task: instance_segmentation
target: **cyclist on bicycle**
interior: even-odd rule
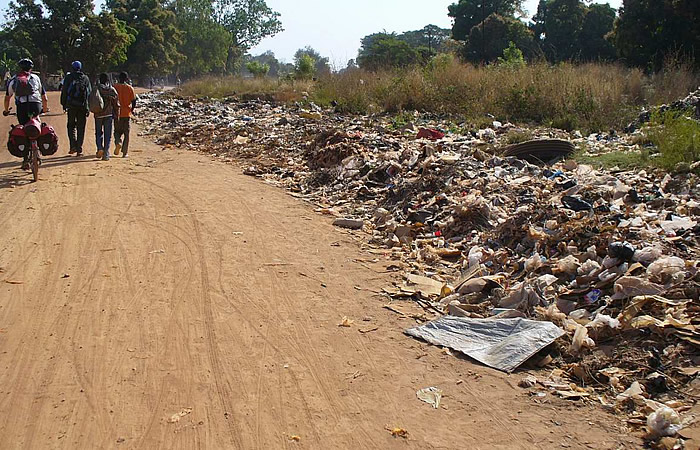
[[[9,115],[10,105],[10,100],[14,95],[17,112],[17,118],[20,125],[26,124],[31,118],[39,116],[43,112],[48,112],[48,99],[44,88],[38,75],[31,73],[33,66],[33,62],[29,59],[22,59],[17,63],[21,71],[7,83],[6,93],[4,100],[4,107],[3,116]],[[25,155],[24,161],[22,167],[25,169],[29,168],[28,155]]]

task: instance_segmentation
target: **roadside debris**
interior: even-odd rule
[[[675,436],[681,429],[681,422],[680,417],[676,411],[668,407],[665,406],[660,408],[656,411],[650,414],[647,420],[647,426],[651,435],[654,437]]]
[[[408,438],[408,432],[406,429],[395,427],[394,428],[386,427],[385,429],[391,433],[393,437],[400,437],[406,439]]]
[[[418,390],[416,394],[420,400],[433,406],[434,409],[438,409],[440,405],[441,400],[443,391],[435,387],[429,387],[422,389]]]
[[[567,159],[576,147],[592,154],[641,151],[636,134],[598,133],[587,136],[546,128],[526,129],[504,122],[482,129],[416,114],[413,123],[397,128],[389,116],[345,116],[313,108],[313,119],[300,105],[288,106],[256,101],[212,101],[148,95],[143,97],[145,120],[141,127],[166,149],[192,149],[224,162],[241,162],[241,170],[308,202],[337,226],[357,230],[353,235],[366,237],[363,248],[379,261],[387,262],[402,277],[383,290],[387,308],[417,325],[406,333],[465,353],[490,366],[511,372],[532,357],[532,363],[558,372],[527,389],[545,389],[573,401],[595,401],[629,415],[636,427],[646,426],[649,415],[665,405],[681,415],[700,393],[696,379],[700,365],[700,264],[700,177],[692,171],[670,175],[653,169],[631,171],[598,169]],[[696,92],[682,103],[698,106]],[[518,323],[521,338],[505,325]],[[617,397],[635,387],[623,403]]]
[[[520,318],[512,319],[476,319],[448,316],[443,316],[438,319],[418,327],[406,330],[406,334],[422,339],[435,345],[444,346],[459,351],[488,366],[510,373],[536,353],[566,333],[551,322],[529,320]]]

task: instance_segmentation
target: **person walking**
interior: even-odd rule
[[[98,78],[98,83],[95,90],[91,95],[90,105],[94,112],[95,124],[95,131],[97,150],[97,158],[105,161],[109,160],[111,138],[114,118],[119,116],[119,108],[118,93],[111,84],[107,73],[101,73]],[[97,98],[101,97],[102,101],[101,104],[102,108],[94,108],[92,104],[100,101],[93,102],[93,97]]]
[[[64,80],[61,95],[61,104],[64,110],[68,112],[67,128],[70,145],[69,154],[82,155],[86,121],[89,114],[88,100],[91,93],[91,84],[89,79],[82,71],[82,65],[80,61],[75,61],[71,64],[73,71],[67,74]]]
[[[118,82],[114,87],[118,94],[119,108],[119,114],[114,128],[115,148],[114,154],[118,156],[121,151],[123,158],[128,158],[129,146],[130,119],[135,108],[137,99],[133,87],[128,83],[129,79],[128,73],[121,72],[118,78]]]

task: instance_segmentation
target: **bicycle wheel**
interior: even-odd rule
[[[36,149],[32,149],[31,166],[32,173],[33,175],[33,179],[35,182],[38,181],[39,163],[39,150],[35,148]]]

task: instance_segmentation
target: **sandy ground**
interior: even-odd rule
[[[42,164],[39,182],[33,184],[4,146],[0,156],[0,448],[293,448],[636,448],[640,441],[620,431],[623,418],[606,414],[598,407],[547,397],[538,400],[516,385],[523,374],[505,375],[407,337],[401,331],[416,322],[383,308],[386,301],[375,293],[392,281],[385,268],[392,262],[363,251],[356,236],[335,228],[308,205],[275,188],[241,174],[241,170],[186,151],[165,151],[132,133],[132,158],[95,161],[92,117],[88,127],[84,158],[68,157],[64,114],[44,118],[59,132],[61,150]],[[445,391],[441,408],[436,410],[416,398],[416,390],[433,385]],[[0,134],[4,140],[13,117],[0,119]],[[408,438],[394,438],[386,428],[406,428]],[[344,315],[355,321],[349,329],[337,326]],[[51,94],[52,110],[59,111],[56,94]]]

